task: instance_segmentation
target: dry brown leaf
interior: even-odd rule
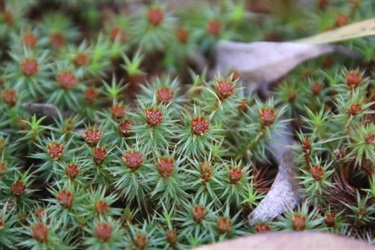
[[[329,43],[342,41],[355,38],[369,36],[375,36],[375,18],[370,19],[359,22],[342,27],[329,31],[309,37],[299,39],[292,41],[297,43],[318,44],[325,44]]]

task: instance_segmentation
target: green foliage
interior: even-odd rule
[[[212,58],[216,42],[222,39],[246,42],[260,40],[286,40],[340,26],[344,21],[351,22],[372,17],[370,0],[356,1],[330,1],[324,6],[307,3],[297,9],[289,4],[294,1],[276,1],[264,16],[255,19],[246,1],[223,0],[213,4],[203,1],[196,5],[178,8],[156,1],[148,5],[126,1],[24,1],[8,0],[0,12],[0,246],[6,249],[183,249],[269,230],[318,230],[347,235],[371,242],[374,236],[375,156],[375,101],[374,38],[358,39],[343,43],[364,56],[361,61],[348,61],[343,58],[325,58],[302,65],[272,87],[273,98],[244,93],[248,78],[234,71],[226,75],[213,71]],[[255,227],[248,226],[246,215],[256,208],[269,189],[277,169],[269,142],[276,143],[286,133],[292,133],[297,143],[292,145],[299,170],[297,180],[306,199],[300,206],[271,221],[258,223]],[[30,112],[25,103],[53,103],[61,113]]]

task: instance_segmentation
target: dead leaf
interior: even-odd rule
[[[368,250],[373,250],[374,246],[352,238],[321,232],[306,231],[304,232],[269,232],[252,235],[209,245],[205,245],[194,249],[195,250],[222,250],[233,249],[240,250],[250,249],[265,250],[276,249],[278,250],[305,249],[316,250],[314,249],[325,250],[351,250],[355,249]]]
[[[342,41],[355,38],[369,36],[375,36],[375,18],[370,19],[359,22],[329,31],[309,37],[299,39],[292,41],[297,43],[318,44],[325,44],[329,43]]]
[[[260,88],[266,90],[269,84],[281,78],[297,66],[306,61],[329,53],[338,53],[355,58],[359,58],[358,54],[345,47],[337,45],[319,45],[288,42],[261,42],[245,43],[226,41],[221,41],[217,44],[216,51],[216,71],[224,75],[233,70],[237,71],[242,75],[242,79],[245,83],[245,92],[248,94]]]
[[[275,218],[289,209],[292,209],[298,205],[302,200],[302,196],[299,190],[299,186],[297,178],[296,180],[297,171],[292,150],[288,148],[285,151],[281,159],[281,164],[280,162],[278,173],[274,182],[271,187],[270,191],[267,194],[259,204],[254,211],[252,211],[248,217],[250,225],[254,225],[258,222],[264,222]],[[279,148],[284,146],[278,145]]]

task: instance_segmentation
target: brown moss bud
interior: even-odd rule
[[[310,171],[312,176],[313,177],[315,181],[319,182],[321,181],[323,176],[325,172],[324,169],[319,166],[313,166]]]
[[[222,100],[226,99],[232,95],[235,89],[235,87],[233,84],[226,82],[228,81],[223,80],[216,82],[216,87],[218,95],[220,100]]]
[[[198,205],[194,207],[192,211],[193,221],[194,219],[195,223],[199,224],[205,219],[206,213],[206,209],[202,206]]]
[[[346,83],[348,87],[353,88],[357,88],[360,84],[362,80],[362,76],[359,72],[355,71],[350,71],[346,73]]]
[[[240,168],[233,168],[235,169],[231,169],[229,173],[229,178],[231,183],[234,184],[235,184],[240,181],[243,175],[243,174]]]
[[[207,30],[208,34],[213,36],[217,36],[221,33],[222,27],[222,22],[221,24],[220,20],[215,19],[208,21]]]
[[[60,160],[65,150],[64,146],[62,144],[54,142],[50,142],[47,147],[47,151],[51,158],[55,161],[56,161]]]
[[[351,105],[350,106],[348,112],[349,115],[355,116],[361,112],[362,110],[362,108],[360,104],[353,104]]]
[[[11,26],[12,24],[13,26],[14,20],[14,15],[11,11],[7,10],[2,13],[3,14],[3,18],[4,22]]]
[[[94,88],[88,88],[85,92],[85,96],[86,100],[90,103],[92,103],[97,99],[99,94],[98,93],[96,89]]]
[[[107,150],[104,148],[95,148],[93,154],[93,159],[95,163],[99,165],[104,161],[107,156]]]
[[[375,135],[373,132],[372,134],[368,134],[365,136],[365,140],[367,144],[370,144],[375,142]]]
[[[37,42],[37,38],[36,35],[30,32],[26,33],[22,36],[22,43],[26,46],[30,48],[36,47],[35,46]]]
[[[174,230],[166,230],[166,238],[168,243],[173,247],[176,245],[177,237],[177,232]]]
[[[232,225],[232,223],[230,219],[226,217],[219,217],[217,221],[217,229],[219,234],[224,234],[228,233],[231,229]]]
[[[7,89],[9,90],[4,90],[1,94],[2,99],[4,103],[5,103],[11,107],[15,106],[15,105],[17,101],[17,97],[16,92],[12,89]]]
[[[110,239],[112,235],[113,227],[106,223],[97,223],[99,224],[95,227],[94,231],[98,239],[102,242],[108,242]]]
[[[77,54],[73,60],[74,65],[77,67],[87,65],[89,63],[89,59],[87,55],[85,53],[81,52],[79,53],[77,53]]]
[[[152,25],[157,26],[162,22],[164,18],[164,14],[162,10],[158,8],[150,8],[147,14],[148,20]]]
[[[65,171],[66,171],[66,175],[68,176],[70,180],[74,180],[76,178],[80,171],[78,166],[76,164],[70,163],[71,164],[67,165]]]
[[[263,108],[259,110],[259,117],[263,123],[264,126],[268,126],[272,125],[276,117],[275,110],[271,108]]]
[[[126,37],[125,34],[124,30],[121,29],[117,27],[110,29],[110,40],[113,42],[117,41],[121,42],[125,42]]]
[[[192,133],[198,136],[201,136],[206,133],[209,129],[209,122],[207,122],[205,118],[199,116],[199,117],[194,118],[191,123],[191,125]]]
[[[133,150],[130,150],[124,154],[123,159],[125,163],[126,166],[133,171],[135,171],[141,166],[143,162],[143,158],[142,153],[137,152]]]
[[[149,126],[154,127],[155,127],[161,124],[163,120],[164,116],[162,112],[157,108],[153,108],[145,110],[146,122]]]
[[[27,76],[31,76],[35,75],[38,71],[39,69],[39,65],[37,61],[37,60],[29,58],[28,59],[24,59],[21,63],[21,70],[23,74]]]
[[[87,130],[86,130],[84,134],[82,136],[87,144],[92,147],[95,147],[98,143],[100,140],[102,136],[102,132],[101,132],[95,128],[91,128]]]
[[[344,15],[346,14],[340,13],[339,13],[336,18],[334,26],[337,28],[337,27],[341,27],[346,25],[347,23],[348,25],[348,16]]]
[[[70,209],[72,207],[73,203],[73,194],[71,192],[64,190],[62,190],[56,197],[56,199],[61,206],[66,209]]]
[[[62,34],[58,32],[55,32],[51,34],[49,38],[50,39],[50,43],[55,47],[58,48],[62,47],[65,43],[65,36]]]
[[[175,161],[172,159],[167,157],[163,157],[158,160],[157,167],[161,176],[165,179],[169,178],[172,174],[173,174]]]
[[[270,227],[265,223],[260,223],[256,225],[255,230],[256,233],[260,233],[267,232],[271,231]]]
[[[209,162],[205,162],[200,164],[201,177],[204,183],[209,182],[211,178],[212,170],[212,168]]]
[[[125,106],[121,103],[117,104],[114,104],[111,108],[111,114],[113,119],[115,120],[119,120],[123,118],[125,116],[126,112]]]
[[[297,97],[297,95],[296,91],[292,90],[291,90],[288,95],[288,102],[290,103],[294,103]]]
[[[17,198],[22,196],[25,192],[26,190],[26,186],[22,181],[16,180],[18,181],[14,181],[11,187],[11,192],[12,196],[17,197]]]
[[[44,224],[40,223],[34,224],[31,228],[32,235],[35,240],[36,240],[40,243],[44,243],[48,241],[48,226]]]
[[[174,93],[168,88],[164,87],[156,91],[156,97],[158,102],[161,103],[166,104],[172,102],[174,98]]]
[[[306,154],[309,154],[311,151],[311,143],[309,138],[306,137],[302,139],[301,144],[302,152]]]
[[[323,89],[323,85],[321,83],[317,82],[313,84],[311,88],[312,92],[314,96],[318,96],[321,92]]]
[[[47,216],[47,214],[46,210],[45,210],[41,208],[39,208],[35,213],[36,218],[40,221],[42,218],[42,217]]]
[[[176,36],[179,41],[183,44],[186,44],[188,40],[189,36],[189,34],[187,30],[180,28],[182,29],[178,29],[176,32]]]
[[[329,227],[334,227],[335,225],[335,215],[331,213],[329,213],[325,215],[324,220],[325,224]]]
[[[136,235],[134,240],[134,244],[137,250],[142,250],[146,249],[146,248],[148,241],[147,237],[145,235],[139,234],[137,235]]]
[[[297,231],[301,231],[305,230],[306,224],[306,218],[304,216],[300,215],[294,215],[292,221],[292,226],[293,230]]]
[[[68,89],[74,87],[78,82],[75,76],[72,72],[60,72],[56,77],[56,79],[59,85],[64,89]]]
[[[128,120],[125,120],[119,123],[118,128],[120,132],[123,137],[128,137],[131,133],[133,124],[134,123]]]
[[[6,172],[8,168],[7,169],[7,164],[4,162],[0,161],[0,178],[4,173],[5,175],[5,171]]]
[[[109,209],[109,205],[103,200],[99,200],[99,201],[95,203],[95,209],[96,213],[101,214],[99,215],[103,215],[107,213]]]

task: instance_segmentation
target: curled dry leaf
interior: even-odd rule
[[[248,218],[251,225],[261,221],[264,222],[278,216],[288,210],[288,208],[293,208],[299,204],[302,200],[302,196],[299,190],[299,186],[298,179],[296,179],[297,171],[292,150],[290,149],[290,145],[296,144],[293,138],[291,126],[287,126],[279,133],[272,133],[271,136],[272,140],[268,141],[267,145],[273,153],[274,160],[279,164],[279,168],[278,173],[274,182],[272,185],[270,190],[264,199],[260,203],[254,211],[250,214]],[[285,120],[287,118],[283,117],[281,118]]]
[[[330,53],[339,53],[354,58],[359,58],[357,54],[349,49],[339,45],[321,45],[287,42],[261,42],[245,43],[226,41],[221,41],[217,44],[216,51],[216,71],[225,74],[233,69],[242,74],[242,80],[246,83],[245,89],[247,94],[252,92],[261,88],[266,91],[269,84],[279,79],[303,62]]]
[[[210,245],[206,245],[194,249],[197,250],[208,250],[231,249],[256,249],[260,250],[271,249],[285,250],[296,249],[318,249],[325,250],[332,249],[349,250],[356,249],[367,250],[374,249],[372,246],[361,241],[346,237],[327,233],[319,232],[308,231],[304,232],[269,232],[253,235]]]
[[[294,158],[293,153],[291,149],[286,149],[282,157],[277,176],[268,193],[265,197],[260,203],[255,210],[251,212],[248,218],[251,225],[253,225],[258,222],[264,222],[274,218],[288,210],[288,209],[293,208],[299,204],[302,200],[302,196],[299,191],[299,186],[298,181],[296,178],[296,166],[294,162]],[[283,147],[280,144],[279,147]]]
[[[337,45],[330,45],[327,43],[342,41],[355,38],[375,35],[375,18],[373,18],[309,37],[299,39],[287,42],[263,42],[243,43],[227,41],[221,41],[217,44],[216,51],[216,71],[226,74],[232,70],[235,70],[241,73],[246,84],[245,88],[247,93],[249,93],[260,88],[267,90],[269,84],[281,78],[297,66],[305,61],[330,53],[339,53],[357,60],[360,56],[357,53],[343,46]]]

